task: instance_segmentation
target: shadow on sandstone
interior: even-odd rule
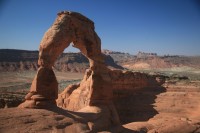
[[[154,108],[155,99],[157,98],[157,95],[166,91],[166,88],[162,87],[163,86],[160,86],[156,87],[148,87],[142,88],[135,90],[115,90],[114,93],[114,104],[118,113],[122,124],[124,124],[132,122],[146,121],[153,117],[158,113]]]
[[[43,108],[49,111],[53,112],[57,114],[62,115],[66,117],[68,117],[76,121],[80,122],[84,122],[84,123],[89,121],[95,119],[96,115],[95,113],[88,113],[90,112],[85,113],[81,112],[77,112],[66,110],[56,106],[50,106],[46,108]]]
[[[63,109],[55,106],[51,106],[51,107],[46,108],[46,110],[53,112],[56,114],[61,115],[68,118],[73,119],[73,122],[70,122],[70,121],[63,125],[59,126],[56,127],[58,131],[62,131],[66,132],[67,131],[79,132],[81,131],[86,132],[90,133],[89,132],[93,133],[101,131],[109,132],[113,132],[119,133],[117,132],[124,133],[140,133],[137,131],[132,130],[122,127],[122,125],[109,125],[111,124],[107,121],[110,121],[110,118],[106,116],[104,111],[98,113],[80,112],[76,112]],[[94,108],[100,108],[104,110],[106,106],[104,106],[100,105],[102,106],[97,106]],[[91,123],[93,124],[88,124]],[[93,108],[92,106],[91,108]],[[107,117],[104,117],[105,116]],[[83,125],[85,126],[82,126]],[[79,130],[80,129],[82,130]]]

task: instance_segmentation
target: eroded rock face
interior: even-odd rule
[[[104,62],[104,58],[101,52],[101,43],[99,38],[94,30],[94,23],[90,20],[84,16],[78,13],[65,11],[59,13],[54,23],[45,34],[41,42],[39,52],[39,57],[38,61],[39,67],[37,74],[32,83],[31,87],[30,92],[26,97],[26,102],[19,107],[40,107],[38,102],[49,101],[52,103],[55,103],[55,99],[57,99],[58,92],[57,90],[58,86],[52,67],[58,57],[70,44],[72,42],[76,48],[80,49],[81,52],[89,59],[90,67],[88,71],[90,71],[90,76],[88,76],[89,80],[88,81],[86,76],[79,87],[83,87],[87,86],[88,92],[86,98],[89,105],[93,105],[97,103],[108,101],[112,98],[112,94],[107,90],[105,94],[106,85],[110,83],[110,79],[107,79],[106,75],[108,75],[108,70]]]
[[[90,70],[92,69],[87,69],[89,70],[86,70],[84,77],[80,84],[81,85],[74,85],[68,86],[60,95],[59,93],[59,97],[57,100],[57,105],[63,108],[65,108],[72,111],[76,111],[86,106],[91,105],[89,106],[102,105],[107,105],[112,103],[113,96],[112,83],[111,78],[109,75],[109,73],[97,74],[99,73],[93,73],[95,72]]]
[[[41,42],[40,47],[38,64],[42,66],[49,67],[50,69],[53,65],[58,56],[63,52],[63,50],[69,46],[71,42],[73,42],[73,46],[77,48],[88,58],[90,63],[90,68],[93,70],[97,70],[101,65],[99,64],[104,64],[103,55],[102,57],[101,51],[101,47],[100,38],[99,38],[94,30],[94,23],[90,20],[84,16],[78,13],[65,11],[59,13],[57,18],[54,23],[45,34]]]
[[[51,108],[56,105],[55,99],[57,99],[58,93],[58,84],[54,73],[52,67],[60,54],[72,43],[74,44],[74,47],[78,48],[89,60],[90,67],[85,73],[84,77],[80,84],[68,86],[66,90],[60,95],[57,101],[57,105],[68,110],[89,113],[94,113],[98,116],[97,120],[92,122],[88,124],[89,128],[94,131],[98,131],[102,130],[107,129],[112,126],[120,126],[120,121],[117,112],[113,103],[113,94],[114,90],[125,89],[131,89],[140,88],[146,86],[151,86],[158,85],[155,79],[145,74],[134,73],[130,72],[126,72],[111,70],[106,67],[104,57],[101,52],[101,42],[98,36],[94,30],[94,23],[90,20],[84,16],[78,13],[65,11],[59,13],[54,23],[45,34],[41,42],[39,52],[39,57],[38,61],[39,67],[38,71],[32,83],[30,91],[25,98],[27,100],[18,107],[25,108]]]
[[[116,70],[109,70],[107,74],[103,75],[101,75],[101,77],[95,77],[95,76],[89,68],[86,72],[84,77],[82,81],[79,85],[73,85],[69,86],[58,96],[57,103],[58,106],[72,111],[76,111],[86,106],[91,105],[96,102],[99,103],[109,104],[115,99],[129,95],[132,92],[136,92],[134,91],[140,90],[146,87],[155,87],[159,86],[160,83],[156,80],[156,77],[147,75],[147,74],[135,72]],[[89,97],[91,92],[90,91],[90,87],[96,88],[99,89],[94,91],[99,93],[94,93],[93,96]],[[96,78],[96,83],[94,79],[94,78]],[[104,80],[101,80],[102,77]],[[113,96],[114,93],[114,98]]]
[[[120,125],[119,119],[114,106],[112,103],[112,99],[113,95],[112,90],[112,84],[111,79],[109,75],[110,70],[105,65],[104,57],[101,52],[101,43],[99,38],[94,30],[94,23],[90,20],[81,14],[72,12],[65,11],[59,13],[54,23],[45,34],[40,44],[38,64],[40,66],[36,75],[32,83],[30,91],[25,98],[27,100],[18,107],[25,108],[50,108],[55,105],[58,94],[58,84],[53,71],[52,67],[60,54],[73,42],[74,46],[80,50],[89,60],[90,67],[86,72],[84,78],[80,84],[81,85],[74,85],[70,86],[64,91],[66,95],[60,100],[62,104],[63,101],[68,104],[66,106],[70,110],[74,110],[84,112],[93,112],[100,115],[97,121],[101,121],[105,116],[107,120],[102,127],[97,127],[100,125],[99,122],[95,123],[93,122],[88,125],[96,130],[109,128],[112,125]],[[65,98],[67,97],[72,97],[69,99]]]
[[[54,73],[53,70],[45,67],[40,67],[33,81],[31,86],[30,91],[25,97],[26,101],[23,103],[19,105],[19,107],[24,108],[42,108],[46,106],[48,106],[52,104],[55,105],[55,99],[57,99],[58,95],[58,83],[57,81]]]

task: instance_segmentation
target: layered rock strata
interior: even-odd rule
[[[127,95],[126,92],[130,93],[131,91],[133,92],[141,89],[147,87],[158,87],[164,81],[158,81],[155,79],[160,77],[158,76],[152,76],[142,73],[126,71],[116,70],[109,70],[108,74],[104,77],[108,81],[110,82],[105,82],[103,83],[99,80],[98,82],[94,83],[92,79],[93,79],[94,75],[92,75],[92,70],[91,72],[89,68],[86,72],[84,77],[81,83],[68,86],[62,93],[58,95],[57,104],[58,106],[72,111],[76,111],[82,108],[91,104],[89,97],[91,84],[101,86],[105,87],[105,89],[99,89],[98,96],[102,93],[105,95],[101,95],[101,99],[98,100],[102,100],[104,99],[104,103],[109,103],[115,99],[115,98],[122,97]],[[109,100],[105,100],[106,98]]]

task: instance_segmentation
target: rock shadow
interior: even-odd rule
[[[162,93],[166,91],[166,88],[160,86],[158,87],[148,87],[142,88],[135,90],[122,90],[124,89],[114,91],[114,104],[118,113],[122,124],[126,124],[131,122],[146,121],[158,114],[157,110],[154,109],[154,104],[158,94]]]
[[[83,123],[87,123],[89,121],[94,121],[92,120],[96,119],[96,113],[90,113],[86,112],[88,113],[80,112],[76,112],[63,109],[56,106],[50,106],[52,107],[44,108],[47,110],[55,113],[59,115],[62,115],[69,118],[73,119],[75,121]]]
[[[82,129],[80,129],[84,132],[88,132],[95,133],[99,131],[106,131],[116,133],[120,132],[121,133],[139,133],[138,131],[132,130],[126,128],[121,125],[115,125],[105,126],[102,127],[100,126],[106,124],[101,121],[106,118],[103,118],[102,114],[94,113],[90,113],[69,111],[55,106],[50,106],[52,107],[44,108],[47,110],[55,113],[54,115],[55,117],[58,116],[62,115],[67,118],[68,122],[67,120],[66,124],[57,126],[56,128],[59,128],[56,130],[64,132],[67,130],[67,131],[71,131],[70,125],[71,126],[73,126],[74,123],[74,128],[72,132],[73,132],[78,129],[83,127],[80,125],[85,125],[86,128]],[[90,129],[88,123],[93,123],[92,129]],[[76,126],[77,123],[80,126]],[[70,120],[70,119],[74,119],[72,120],[74,121]],[[102,128],[97,128],[100,127]],[[61,118],[60,116],[59,118]]]

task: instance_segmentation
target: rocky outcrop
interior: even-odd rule
[[[159,78],[159,75],[153,76],[148,75],[143,73],[126,71],[116,70],[110,70],[107,76],[106,76],[110,81],[107,85],[107,92],[104,92],[105,95],[109,90],[110,94],[114,94],[114,98],[108,95],[106,96],[107,95],[102,96],[102,99],[107,98],[111,100],[117,99],[125,96],[126,97],[128,93],[135,92],[142,89],[146,87],[150,88],[153,87],[157,87],[164,82],[160,80],[156,80],[156,78]],[[66,88],[59,96],[57,100],[57,104],[58,106],[72,111],[76,111],[84,107],[89,105],[89,101],[88,96],[90,92],[89,88],[91,83],[91,72],[92,71],[88,70],[85,75],[81,83],[79,84],[71,85]],[[100,85],[101,83],[95,84]],[[102,90],[100,89],[100,91],[104,91]]]
[[[43,100],[47,99],[50,100],[50,98],[55,99],[57,94],[57,83],[56,79],[52,70],[52,66],[53,66],[57,58],[72,41],[74,45],[77,48],[89,59],[90,67],[86,74],[80,87],[86,89],[88,92],[86,97],[87,99],[88,105],[93,105],[101,103],[107,103],[111,101],[112,97],[112,89],[107,89],[107,86],[112,86],[110,81],[109,74],[109,70],[106,66],[104,61],[104,57],[101,53],[101,47],[100,40],[94,30],[94,26],[93,22],[85,17],[78,13],[64,12],[58,14],[58,16],[52,27],[46,32],[41,42],[40,47],[38,63],[40,67],[37,74],[32,83],[31,89],[30,93],[26,96],[26,100],[33,100],[34,95],[38,95]],[[53,88],[48,90],[48,93],[45,94],[46,88]],[[41,79],[48,75],[52,75],[47,78]],[[84,24],[86,26],[81,26]],[[44,89],[44,91],[41,90]]]
[[[53,105],[55,105],[55,99],[57,99],[58,95],[58,84],[54,73],[52,69],[43,67],[40,67],[33,81],[31,86],[30,91],[25,97],[25,99],[26,101],[20,105],[19,106],[19,107],[24,108],[40,108],[47,107]]]
[[[85,113],[95,113],[98,117],[93,122],[88,123],[88,127],[94,131],[102,131],[108,129],[113,126],[120,127],[120,122],[119,117],[114,104],[113,103],[113,94],[117,92],[117,97],[122,97],[122,95],[118,95],[120,91],[130,90],[133,91],[146,87],[152,87],[159,86],[159,83],[155,80],[157,79],[146,74],[127,72],[129,71],[123,72],[119,70],[112,70],[107,67],[105,63],[105,56],[101,52],[101,44],[100,39],[94,30],[94,23],[90,20],[82,15],[78,13],[65,11],[57,14],[58,16],[54,23],[50,28],[45,34],[41,42],[39,52],[39,57],[38,62],[39,68],[30,88],[30,92],[25,97],[26,101],[18,106],[21,108],[56,108],[55,103],[56,105],[55,98],[57,101],[57,105],[61,107],[71,111],[75,111]],[[89,69],[86,70],[84,77],[80,84],[72,85],[68,86],[64,92],[60,94],[58,99],[57,100],[58,93],[58,84],[54,73],[52,68],[57,58],[63,51],[63,50],[69,46],[71,42],[73,42],[73,46],[79,49],[82,53],[89,61]]]
[[[157,114],[156,110],[154,110],[150,104],[154,104],[155,95],[160,94],[158,93],[164,92],[164,88],[159,86],[164,83],[164,79],[162,80],[155,80],[163,77],[160,75],[155,75],[151,76],[143,73],[115,70],[111,70],[113,71],[109,71],[109,77],[106,78],[112,79],[110,81],[110,86],[108,83],[107,88],[108,91],[112,91],[113,96],[111,97],[117,112],[119,114],[119,118],[122,123],[126,123],[138,120],[146,120],[152,117],[156,114]],[[89,105],[87,95],[91,92],[86,88],[89,88],[89,84],[91,80],[87,77],[90,77],[90,71],[87,71],[84,78],[80,84],[71,85],[66,88],[61,94],[59,94],[57,101],[57,105],[62,108],[73,111],[77,111],[88,106]],[[137,99],[141,99],[142,101],[141,103],[137,103],[140,102],[135,100]],[[144,103],[142,99],[146,99]],[[115,112],[112,113],[116,114]]]
[[[69,108],[73,108],[70,110],[75,110],[83,112],[87,112],[100,114],[101,117],[99,118],[97,123],[91,123],[91,127],[99,126],[100,122],[103,117],[109,118],[109,121],[105,121],[105,125],[101,126],[102,130],[114,125],[120,125],[119,119],[114,106],[112,102],[113,95],[112,90],[112,83],[109,74],[110,71],[105,64],[105,60],[103,55],[101,52],[101,43],[99,38],[94,30],[94,23],[90,20],[81,14],[72,12],[65,11],[57,14],[58,16],[54,23],[50,28],[45,34],[40,44],[38,64],[40,66],[36,75],[32,83],[30,91],[25,98],[27,100],[18,107],[23,108],[49,108],[55,105],[55,100],[58,94],[58,85],[52,68],[57,58],[63,51],[66,48],[73,42],[74,46],[79,49],[82,53],[84,55],[88,58],[90,67],[86,72],[84,78],[80,84],[76,86],[79,88],[71,92],[67,90],[67,94],[72,94],[69,96],[74,97],[69,101]],[[73,86],[70,88],[74,90]],[[106,112],[102,114],[101,112]]]

